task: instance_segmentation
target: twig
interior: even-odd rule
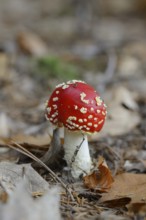
[[[76,145],[76,149],[71,160],[71,167],[72,165],[75,161],[77,155],[82,145],[85,140],[85,138],[83,134],[83,138],[81,142],[77,147]]]
[[[24,147],[17,143],[13,141],[12,142],[13,144],[17,146],[17,147],[14,146],[10,144],[7,144],[8,147],[9,145],[9,147],[22,153],[25,155],[26,155],[40,164],[50,173],[50,175],[58,181],[68,193],[70,196],[72,201],[76,201],[75,200],[72,194],[71,189],[67,187],[67,186],[53,171],[47,166],[38,158],[33,154],[26,149]]]

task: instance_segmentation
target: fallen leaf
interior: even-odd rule
[[[2,203],[6,203],[8,199],[8,193],[4,191],[1,193],[0,194],[0,200]]]
[[[107,193],[103,193],[101,199],[98,201],[100,202],[110,206],[114,203],[114,207],[118,207],[121,200],[126,201],[125,205],[129,203],[133,204],[134,203],[145,203],[146,201],[146,175],[144,174],[125,173],[117,175],[114,179],[114,182],[111,187],[111,188]],[[129,197],[129,201],[128,199]]]
[[[31,32],[26,31],[28,32],[23,32],[19,33],[17,40],[20,47],[24,52],[30,54],[34,56],[38,56],[36,57],[42,56],[47,54],[47,47],[45,43],[44,43],[40,37],[35,34]]]
[[[141,63],[139,59],[133,56],[125,55],[125,54],[121,56],[120,59],[118,67],[118,71],[119,75],[123,78],[124,76],[124,78],[133,77],[137,75],[138,73],[138,75],[141,74]]]
[[[19,134],[14,136],[11,139],[16,142],[20,144],[27,144],[27,145],[36,147],[41,148],[41,146],[44,147],[42,146],[47,146],[47,149],[51,141],[51,137],[48,135],[36,135],[38,136],[30,135]]]
[[[139,214],[141,216],[145,216],[146,210],[146,203],[144,202],[142,203],[135,203],[129,204],[126,206],[128,209],[128,213],[131,215]]]
[[[12,140],[26,147],[41,149],[48,149],[48,145],[49,145],[51,141],[51,137],[48,135],[30,135],[20,134],[16,134],[18,135],[14,135],[9,138],[0,138],[0,145],[8,145],[6,144],[11,143]]]
[[[126,87],[120,86],[117,88],[113,89],[112,93],[113,91],[112,97],[113,95],[112,105],[114,102],[114,105],[120,105],[122,104],[130,110],[137,111],[138,109],[138,105],[135,100],[135,95],[137,98],[136,94],[135,94],[127,89]]]
[[[84,182],[84,184],[87,188],[92,189],[93,189],[103,192],[103,191],[107,191],[111,186],[114,180],[112,176],[111,172],[108,167],[103,157],[99,157],[98,166],[98,170],[94,170],[91,174],[87,175],[83,178]]]
[[[138,172],[139,173],[144,173],[146,171],[146,167],[142,161],[143,160],[139,161],[141,160],[134,160],[136,161],[130,160],[125,160],[125,162],[123,166],[124,170],[127,172],[129,172],[133,170]]]
[[[113,91],[108,91],[109,94],[107,96],[109,95],[108,101],[106,103],[108,107],[107,106],[108,115],[107,113],[107,118],[104,126],[100,133],[96,133],[88,138],[90,139],[88,140],[93,141],[98,139],[96,138],[108,136],[106,135],[113,136],[122,135],[127,133],[133,129],[140,123],[141,119],[140,115],[138,111],[138,106],[135,100],[135,94],[134,94],[124,87],[120,87],[116,88],[111,90]]]
[[[116,208],[120,207],[124,207],[131,202],[131,198],[129,197],[122,197],[124,198],[119,198],[111,200],[106,201],[103,203],[101,204],[105,204],[103,205],[109,208],[115,208],[116,206]]]
[[[145,102],[146,86],[145,87],[146,83],[146,80],[144,75],[143,77],[134,79],[132,80],[130,80],[126,83],[132,91],[136,91],[138,95],[138,99],[141,100],[143,100]]]
[[[113,136],[126,134],[127,133],[139,124],[141,119],[140,120],[140,116],[135,112],[132,112],[128,110],[121,106],[114,106],[112,105],[109,112],[108,119],[105,124],[101,133],[102,136],[109,135]]]
[[[35,136],[31,135],[18,134],[13,136],[12,136],[9,138],[4,138],[0,137],[0,161],[8,161],[15,162],[24,160],[25,156],[20,153],[8,147],[9,144],[12,144],[12,140],[13,141],[21,145],[26,149],[34,153],[38,153],[38,155],[43,156],[41,155],[46,153],[45,152],[49,149],[50,145],[51,139],[49,135],[44,135],[40,136],[40,135]]]
[[[0,165],[0,187],[0,191],[5,191],[8,193],[12,192],[15,188],[18,182],[19,182],[24,179],[24,175],[27,178],[29,183],[27,187],[28,187],[28,191],[37,192],[45,192],[48,188],[48,183],[33,169],[30,164],[25,164],[19,165],[8,162],[1,162]]]

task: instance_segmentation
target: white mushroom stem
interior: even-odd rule
[[[82,135],[81,131],[70,131],[66,128],[65,127],[64,140],[64,147],[65,155],[64,157],[67,163],[67,164],[71,169],[71,173],[74,178],[79,178],[79,177],[81,174],[86,175],[84,174],[89,173],[92,167],[92,163],[89,151],[87,136],[85,133],[83,137],[83,133]],[[80,146],[79,150],[77,153],[77,149],[79,145]],[[84,136],[84,140],[83,142],[83,138]]]

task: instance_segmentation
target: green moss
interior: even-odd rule
[[[68,80],[72,79],[76,78],[75,79],[79,78],[79,69],[74,65],[64,61],[57,57],[49,56],[45,56],[47,57],[40,58],[37,60],[36,65],[37,73],[43,77],[44,78],[45,76],[46,80],[48,77],[55,78],[63,80]]]

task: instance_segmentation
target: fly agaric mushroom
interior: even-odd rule
[[[89,85],[82,81],[77,80],[73,80],[65,83],[60,84],[56,86],[56,88],[53,92],[49,100],[46,104],[46,118],[53,124],[57,126],[63,125],[65,129],[64,134],[64,147],[65,155],[64,157],[68,165],[71,169],[71,173],[74,178],[78,178],[82,174],[89,173],[92,167],[92,162],[89,151],[88,145],[87,134],[91,134],[95,132],[99,132],[102,128],[105,120],[106,114],[106,106],[96,91]]]

